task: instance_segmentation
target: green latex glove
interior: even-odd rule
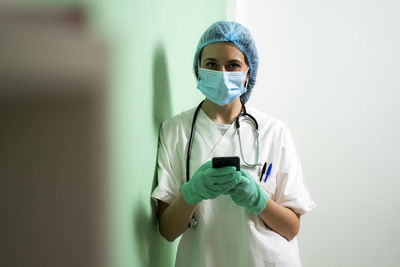
[[[212,168],[212,162],[208,161],[201,166],[195,173],[191,179],[183,185],[182,192],[184,199],[187,203],[192,205],[196,204],[205,199],[213,199],[222,194],[232,189],[236,185],[240,182],[242,175],[239,170],[237,172],[235,167]]]
[[[232,189],[228,192],[231,196],[232,200],[238,205],[245,207],[251,212],[257,216],[264,210],[267,204],[269,197],[259,186],[251,175],[247,171],[242,169],[241,171],[242,177],[241,181]]]

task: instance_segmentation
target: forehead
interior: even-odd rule
[[[232,42],[218,42],[207,45],[203,48],[202,55],[202,60],[206,59],[207,58],[213,58],[221,61],[225,61],[234,59],[239,60],[244,62],[245,60],[243,52],[236,47]]]

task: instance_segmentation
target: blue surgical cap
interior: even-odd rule
[[[243,52],[249,65],[249,74],[250,74],[247,87],[247,92],[241,95],[241,99],[243,103],[247,102],[250,96],[256,81],[256,77],[258,66],[258,55],[255,43],[248,29],[239,23],[227,21],[220,21],[213,24],[204,32],[199,41],[195,53],[193,67],[196,78],[198,78],[198,68],[201,52],[204,47],[210,44],[218,42],[232,42],[237,48]]]

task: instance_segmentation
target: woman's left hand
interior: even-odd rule
[[[259,215],[265,208],[267,204],[269,197],[258,185],[254,179],[247,171],[242,169],[241,172],[242,176],[241,177],[241,181],[236,185],[227,193],[231,195],[232,200],[238,205],[245,207],[255,215]]]

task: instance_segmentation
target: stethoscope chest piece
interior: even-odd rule
[[[198,222],[195,216],[193,216],[188,226],[189,228],[193,229],[193,230],[197,228]]]

